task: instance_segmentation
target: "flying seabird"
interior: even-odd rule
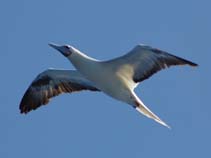
[[[55,45],[57,44],[48,44],[57,50],[67,58],[74,66],[77,70],[65,70],[49,69],[39,74],[34,80],[26,91],[22,99],[19,107],[21,113],[27,113],[38,108],[42,105],[46,105],[52,97],[56,96],[62,93],[69,93],[83,90],[100,91],[117,100],[127,103],[144,115],[167,127],[170,127],[143,104],[140,98],[135,94],[134,90],[138,84],[160,70],[167,68],[173,65],[184,65],[197,66],[197,64],[182,58],[173,55],[153,47],[141,44],[132,49],[129,53],[111,60],[105,61],[100,61],[86,55],[72,46],[68,45]]]

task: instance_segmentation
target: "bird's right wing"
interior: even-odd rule
[[[169,67],[175,65],[184,65],[197,66],[197,64],[187,60],[168,53],[159,49],[144,45],[138,45],[128,53],[118,58],[108,61],[107,60],[107,64],[114,65],[114,69],[116,69],[116,71],[121,71],[121,73],[126,73],[122,75],[130,75],[129,77],[136,83],[140,82],[148,78],[154,74],[155,73],[161,70]]]
[[[84,90],[99,91],[92,83],[81,75],[78,71],[74,70],[62,70],[48,69],[37,76],[26,91],[22,99],[19,107],[21,113],[27,113],[32,110],[34,110],[43,105],[47,104],[51,98],[58,95],[62,93],[70,93],[72,92]]]

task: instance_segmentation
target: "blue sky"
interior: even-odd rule
[[[195,1],[189,0],[169,1],[165,0],[155,1],[150,0],[124,1],[114,1],[110,0],[104,1],[73,1],[63,0],[59,1],[41,0],[33,1],[25,0],[13,1],[0,1],[0,17],[1,21],[0,38],[1,51],[0,55],[1,77],[1,87],[0,98],[1,102],[0,119],[1,130],[0,139],[0,157],[10,158],[15,157],[27,158],[48,157],[54,158],[83,157],[101,158],[116,157],[126,158],[131,157],[137,158],[142,157],[169,157],[173,158],[184,157],[190,157],[194,158],[211,156],[210,148],[211,144],[210,105],[210,83],[211,77],[210,70],[210,42],[211,38],[210,1],[206,0]],[[127,52],[137,44],[142,43],[165,50],[171,53],[198,63],[200,67],[194,68],[186,66],[172,68],[162,71],[140,84],[136,91],[145,104],[172,127],[172,131],[141,115],[132,108],[126,104],[115,100],[101,93],[86,92],[62,95],[53,99],[48,105],[26,115],[19,114],[19,103],[26,89],[37,74],[50,67],[57,68],[74,69],[72,65],[60,54],[48,46],[49,41],[61,44],[67,43],[74,46],[90,56],[103,60],[119,56]]]

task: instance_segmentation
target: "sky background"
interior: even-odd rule
[[[164,0],[154,1],[150,0],[100,1],[96,0],[84,1],[79,0],[75,1],[69,0],[52,1],[48,0],[43,1],[39,0],[34,1],[28,0],[0,0],[0,7],[0,44],[1,48],[0,59],[1,74],[0,111],[0,158],[35,158],[39,157],[64,158],[74,157],[107,158],[113,158],[168,157],[174,158],[183,157],[190,157],[194,158],[211,156],[211,123],[210,85],[211,77],[210,69],[211,13],[210,8],[211,4],[210,0],[180,0],[174,1]],[[19,110],[19,103],[25,91],[36,75],[48,68],[75,69],[72,65],[58,52],[48,46],[49,41],[61,44],[70,44],[92,57],[103,60],[111,59],[126,53],[136,45],[142,43],[164,50],[197,63],[201,66],[194,68],[186,66],[182,67],[175,67],[159,72],[149,79],[142,82],[136,90],[137,94],[148,107],[170,125],[172,129],[170,130],[145,117],[126,104],[115,100],[101,93],[85,92],[62,95],[53,99],[48,105],[26,115],[20,115]]]

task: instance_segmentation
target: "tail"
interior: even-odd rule
[[[136,107],[135,107],[137,111],[138,111],[144,115],[154,120],[164,126],[170,129],[172,128],[168,125],[157,116],[149,109],[145,106],[141,100],[139,99],[140,100],[136,101]]]

